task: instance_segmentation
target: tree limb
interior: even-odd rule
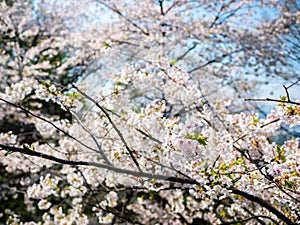
[[[39,152],[34,150],[30,150],[29,148],[25,147],[21,148],[7,145],[0,144],[0,148],[9,152],[18,152],[23,154],[37,157],[53,161],[59,163],[67,165],[80,166],[93,166],[99,168],[107,169],[109,170],[117,173],[130,175],[136,177],[146,178],[158,180],[164,180],[178,183],[187,184],[197,184],[197,180],[175,177],[157,174],[154,174],[123,169],[112,166],[105,164],[95,162],[77,161],[69,160],[58,158],[54,156]]]
[[[134,155],[132,150],[130,149],[121,132],[117,127],[104,107],[103,107],[96,101],[88,95],[82,91],[74,84],[73,83],[73,87],[81,94],[96,105],[105,115],[111,124],[114,129],[117,133],[125,147],[133,161],[140,172],[142,172],[142,169],[141,169],[137,160]]]

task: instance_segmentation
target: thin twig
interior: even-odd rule
[[[181,60],[191,51],[197,47],[197,43],[195,44],[191,47],[186,50],[182,55],[178,56],[175,60],[177,61]]]
[[[98,149],[100,154],[105,161],[108,165],[113,166],[113,165],[106,156],[101,146],[98,142],[95,137],[90,130],[83,125],[82,122],[75,113],[71,111],[71,114],[75,117],[79,124],[91,137],[97,146]]]
[[[289,104],[300,105],[300,103],[298,102],[292,101],[290,97],[290,95],[288,89],[289,89],[295,85],[300,82],[300,78],[291,84],[287,86],[283,85],[284,90],[285,89],[287,100],[281,100],[269,98],[247,98],[243,100],[248,101],[267,101],[276,102],[285,103]]]
[[[287,99],[289,102],[290,100],[291,102],[290,97],[288,90],[289,87],[286,87],[284,84],[283,86],[284,87],[287,97]]]
[[[298,83],[300,82],[300,77],[299,79],[288,86],[285,87],[288,89],[292,87]]]
[[[103,107],[96,101],[88,95],[82,91],[74,84],[73,83],[73,87],[82,95],[95,104],[105,115],[120,138],[126,149],[130,155],[130,156],[135,164],[139,171],[142,172],[142,171],[134,155],[132,150],[130,149],[121,132],[117,127],[104,107]]]
[[[71,135],[67,132],[63,130],[50,121],[42,117],[37,115],[26,109],[20,105],[15,104],[4,99],[0,98],[0,100],[10,105],[20,109],[24,112],[28,114],[45,122],[49,124],[70,138],[74,140],[83,146],[93,151],[97,152],[97,150],[85,144],[76,138]]]
[[[275,119],[267,123],[260,126],[260,128],[266,127],[267,126],[273,123],[275,123],[281,120],[279,119],[281,118],[276,118],[278,119]]]
[[[163,142],[157,139],[150,135],[138,128],[135,128],[136,130],[149,139],[161,145],[163,144]]]
[[[285,103],[289,104],[300,105],[300,102],[297,102],[289,100],[281,100],[277,99],[265,98],[245,98],[244,101],[269,101],[274,102]]]
[[[145,31],[141,26],[136,23],[128,17],[123,14],[119,9],[118,10],[115,4],[114,7],[100,0],[96,0],[97,3],[98,1],[98,3],[103,5],[120,16],[121,17],[123,18],[132,25],[137,28],[144,34],[148,36],[150,35],[149,32]]]

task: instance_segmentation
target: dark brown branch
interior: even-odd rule
[[[285,103],[289,104],[300,105],[300,102],[297,102],[289,100],[281,100],[277,99],[265,98],[245,98],[244,101],[269,101],[274,102]]]
[[[292,85],[287,86],[283,85],[284,88],[287,96],[288,101],[292,101],[290,100],[290,96],[288,90],[288,89],[297,84],[300,80],[299,78],[298,80],[291,84]]]
[[[97,0],[95,1],[103,5],[117,14],[135,27],[139,29],[142,33],[148,36],[150,35],[149,32],[146,31],[136,23],[134,22],[123,14],[122,12],[115,7],[115,8],[100,0]]]
[[[260,126],[260,128],[266,127],[267,126],[273,123],[275,123],[281,120],[278,118],[276,119],[275,119],[267,123]]]
[[[123,169],[96,162],[76,161],[63,159],[43,153],[37,151],[31,150],[30,149],[25,147],[21,148],[7,145],[0,144],[0,148],[9,152],[9,153],[14,152],[18,152],[23,154],[37,157],[49,160],[66,165],[79,166],[94,166],[94,167],[106,169],[117,173],[130,175],[135,177],[139,177],[158,180],[163,180],[168,181],[185,184],[197,184],[197,181],[192,179],[188,179],[182,178],[163,175],[158,174],[154,174]]]
[[[295,223],[294,223],[281,212],[279,211],[271,205],[271,204],[260,198],[243,191],[240,190],[236,188],[233,187],[227,188],[232,191],[232,193],[242,196],[251,201],[257,203],[271,212],[288,225],[295,225]]]
[[[170,12],[172,8],[176,6],[179,2],[180,1],[174,1],[174,3],[164,12],[164,16],[165,15]]]
[[[168,181],[185,184],[194,184],[199,185],[197,181],[193,179],[189,179],[176,177],[168,176],[157,174],[152,174],[143,172],[139,172],[130,170],[113,167],[108,165],[94,162],[76,161],[61,159],[47,154],[32,150],[28,148],[22,148],[11,146],[0,144],[0,148],[9,152],[18,152],[24,154],[42,158],[66,165],[81,166],[92,166],[109,170],[117,173],[131,175],[131,176],[140,177],[158,180],[163,180]],[[228,187],[227,189],[232,191],[233,194],[239,195],[253,202],[257,203],[271,212],[284,222],[289,225],[294,225],[294,223],[281,212],[274,208],[271,204],[260,198],[240,190],[234,187]]]
[[[190,73],[191,73],[200,69],[204,68],[204,67],[213,63],[218,63],[222,61],[222,59],[235,53],[237,53],[241,50],[236,50],[234,51],[233,51],[229,53],[223,53],[222,56],[214,58],[215,59],[210,60],[203,64],[192,69],[187,72]]]
[[[194,44],[192,47],[188,48],[186,52],[185,52],[180,56],[176,58],[176,61],[182,60],[189,52],[196,48],[197,44]]]
[[[97,151],[97,150],[85,144],[76,138],[71,135],[67,132],[56,126],[55,124],[48,120],[42,117],[37,115],[26,109],[20,105],[18,105],[14,103],[8,101],[4,99],[0,98],[0,101],[2,101],[10,105],[20,109],[24,112],[28,114],[45,122],[51,125],[59,131],[63,133],[65,135],[74,140],[83,146],[93,151]]]
[[[247,98],[243,100],[247,101],[267,101],[283,103],[298,105],[300,105],[300,102],[296,102],[291,100],[288,89],[292,87],[298,83],[300,82],[300,79],[297,80],[291,84],[287,86],[285,85],[283,85],[284,90],[285,89],[287,100],[282,100],[267,98]]]
[[[289,101],[291,101],[290,98],[290,96],[288,90],[289,87],[287,87],[284,85],[282,86],[284,87],[286,94],[288,102]]]
[[[96,101],[88,95],[82,91],[74,84],[73,83],[73,87],[81,94],[96,105],[104,114],[107,118],[111,124],[113,128],[117,133],[125,147],[133,161],[140,172],[142,172],[142,171],[134,155],[132,150],[130,149],[121,132],[117,127],[104,107],[103,107]]]
[[[165,0],[160,0],[158,1],[159,3],[161,15],[165,16],[163,15],[165,15],[163,7],[163,1]]]
[[[300,82],[300,77],[299,79],[288,86],[285,86],[284,84],[284,88],[288,89],[292,87],[298,83]]]
[[[92,138],[98,149],[100,154],[105,161],[108,165],[113,166],[113,165],[109,160],[102,149],[102,147],[98,142],[95,137],[90,130],[83,125],[81,121],[76,114],[72,112],[72,114],[77,120],[79,124],[90,136]]]
[[[163,142],[157,139],[150,135],[138,128],[135,128],[136,130],[146,137],[155,142],[161,145],[163,144]]]

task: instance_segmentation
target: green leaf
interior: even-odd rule
[[[115,85],[114,89],[114,93],[117,94],[119,93],[119,86],[117,85]]]
[[[137,113],[141,113],[141,109],[137,107],[133,106],[131,108],[132,111]]]
[[[223,163],[219,166],[219,170],[224,171],[229,167],[224,163]]]
[[[103,46],[104,44],[104,47],[110,48],[111,46],[108,42],[104,42]]]
[[[145,118],[147,116],[144,114],[142,114],[138,117],[141,119]]]
[[[207,144],[207,137],[206,137],[202,135],[197,132],[192,134],[188,134],[187,133],[186,138],[190,139],[195,140],[201,145],[206,146]]]
[[[279,146],[280,145],[278,145],[277,144],[276,151],[278,154],[282,154],[284,152],[284,148]]]
[[[33,143],[32,143],[29,148],[30,150],[34,151],[35,149]]]
[[[205,137],[199,134],[197,138],[198,143],[201,145],[206,146],[207,144],[207,137]]]
[[[284,182],[284,185],[290,188],[294,188],[296,185],[296,183],[286,179]]]
[[[280,98],[282,101],[286,101],[287,97],[288,96],[280,96]]]
[[[177,59],[174,59],[170,61],[169,64],[171,65],[175,65],[177,63]]]
[[[239,165],[243,163],[244,161],[244,159],[242,158],[237,159],[234,163],[234,165]]]
[[[257,118],[255,115],[252,115],[253,123],[255,124],[259,122],[258,116]]]

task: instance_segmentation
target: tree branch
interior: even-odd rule
[[[138,172],[130,170],[114,167],[104,164],[94,162],[78,161],[67,160],[58,158],[47,154],[32,150],[26,147],[22,148],[11,146],[0,144],[0,148],[9,152],[18,152],[24,154],[33,156],[49,160],[59,163],[67,165],[80,166],[93,166],[99,168],[107,169],[121,174],[125,174],[137,177],[141,177],[158,180],[162,180],[179,183],[186,184],[193,184],[200,185],[196,180],[176,177],[168,176],[157,174],[153,174],[142,172]],[[239,195],[247,199],[252,202],[256,202],[257,203],[271,212],[288,225],[294,225],[294,223],[281,212],[275,208],[269,203],[262,199],[258,197],[245,192],[234,187],[227,187],[227,189],[232,191],[233,194]]]
[[[0,148],[9,152],[18,152],[23,154],[37,157],[53,161],[59,163],[67,165],[78,166],[94,166],[94,167],[106,169],[117,173],[130,175],[135,177],[150,178],[148,179],[162,180],[179,183],[186,184],[197,184],[197,180],[175,177],[157,174],[154,174],[123,169],[115,167],[105,164],[95,162],[77,161],[63,159],[33,150],[28,149],[30,148],[25,147],[21,148],[7,145],[0,144]]]
[[[281,100],[277,99],[265,98],[245,98],[244,101],[269,101],[274,102],[285,103],[297,105],[300,105],[300,102],[297,102],[289,100]]]
[[[121,10],[120,12],[117,8],[115,8],[100,0],[97,0],[95,1],[103,5],[117,14],[135,27],[139,29],[142,33],[148,36],[150,35],[149,32],[146,31],[136,23],[134,22],[123,14],[122,14]]]
[[[260,198],[243,191],[242,191],[238,189],[233,187],[229,187],[228,189],[232,191],[232,193],[239,195],[253,202],[255,202],[257,203],[271,212],[288,225],[295,225],[295,223],[294,223],[281,212],[279,211],[271,205],[271,204]]]
[[[281,100],[269,98],[247,98],[243,100],[247,101],[267,101],[283,103],[298,105],[300,105],[300,102],[296,102],[291,100],[288,89],[292,87],[298,83],[300,82],[300,78],[291,84],[287,86],[285,85],[283,85],[284,90],[285,88],[286,96],[287,100]]]
[[[94,142],[96,144],[100,154],[105,161],[108,165],[113,166],[113,165],[109,160],[102,149],[102,147],[98,142],[95,137],[90,130],[83,125],[81,121],[76,114],[71,111],[71,113],[76,119],[81,127],[90,135]]]
[[[222,61],[222,59],[235,53],[237,53],[241,50],[236,50],[234,51],[233,51],[229,53],[223,53],[222,56],[218,57],[215,58],[210,60],[203,64],[192,69],[187,72],[190,73],[191,73],[198,70],[203,68],[208,65],[214,63],[218,63]]]
[[[74,84],[72,86],[81,94],[96,105],[105,115],[107,117],[113,128],[117,133],[125,147],[133,161],[140,172],[142,172],[142,171],[134,155],[132,150],[130,149],[121,132],[117,127],[104,107],[103,107],[96,101],[88,95],[82,91]]]
[[[162,15],[164,16],[165,15],[163,7],[163,1],[165,0],[160,0],[158,1],[159,3],[161,14]]]
[[[184,53],[176,58],[176,61],[182,60],[189,52],[196,48],[197,44],[198,43],[195,44],[191,47],[187,49]]]
[[[71,135],[67,132],[63,130],[50,121],[42,117],[37,115],[26,109],[20,105],[15,104],[4,99],[0,98],[0,101],[2,101],[10,105],[20,109],[24,112],[28,114],[45,122],[51,125],[59,131],[63,133],[65,135],[74,140],[83,146],[93,151],[96,151],[97,153],[97,150],[85,144],[73,136]]]

